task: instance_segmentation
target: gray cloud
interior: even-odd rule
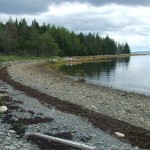
[[[150,6],[150,1],[148,0],[113,0],[115,1],[109,0],[0,0],[0,13],[9,14],[35,14],[47,11],[49,6],[53,3],[58,4],[65,2],[73,2],[77,1],[81,3],[90,3],[92,5],[97,6],[101,6],[106,4],[110,4],[115,3],[113,4],[127,5],[138,6],[136,5],[146,6]]]
[[[9,14],[33,14],[47,11],[48,10],[48,6],[50,5],[52,1],[50,0],[0,0],[0,13]]]
[[[138,6],[136,5],[145,6],[150,6],[150,1],[148,0],[53,0],[52,2],[56,3],[56,4],[64,2],[73,2],[77,1],[81,3],[86,3],[86,2],[96,6],[99,6],[107,4],[113,4],[111,3],[116,4],[125,5]]]
[[[136,5],[147,6],[149,5],[150,7],[150,1],[148,0],[83,0],[90,3],[94,5],[100,5],[98,6],[102,5],[109,4],[115,3],[113,4],[127,5],[138,6]],[[83,1],[81,0],[80,0],[81,2]]]
[[[72,2],[77,1],[81,3],[85,3],[87,2],[96,6],[98,5],[99,6],[107,4],[112,4],[112,3],[116,4],[125,5],[130,5],[134,6],[132,5],[136,6],[139,5],[143,6],[147,6],[149,5],[150,7],[150,1],[148,0],[52,0],[52,2],[58,4],[58,3],[67,2]]]

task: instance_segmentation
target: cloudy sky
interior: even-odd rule
[[[106,36],[107,34],[114,39],[119,42],[128,42],[130,46],[132,51],[150,51],[150,0],[0,0],[0,21],[4,22],[4,23],[8,20],[10,16],[14,19],[16,18],[20,19],[25,17],[29,25],[34,18],[42,25],[43,22],[53,24],[67,27],[68,29],[77,33],[81,32],[86,33],[90,32],[93,33],[99,33],[100,36]]]

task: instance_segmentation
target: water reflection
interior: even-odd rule
[[[117,67],[126,67],[127,69],[130,59],[130,57],[125,57],[127,58],[121,58],[111,59],[110,61],[106,62],[107,61],[103,62],[86,63],[75,65],[67,65],[62,67],[61,70],[62,70],[67,74],[75,76],[81,76],[79,75],[83,76],[88,77],[92,79],[92,78],[96,78],[99,79],[102,74],[103,76],[103,73],[106,73],[106,76],[109,77],[110,75],[110,73],[114,72]]]
[[[150,95],[150,77],[149,79],[150,71],[150,55],[146,55],[148,56],[134,56],[123,58],[117,58],[107,62],[91,63],[86,63],[77,65],[67,66],[63,66],[61,69],[66,73],[73,76],[82,76],[88,81],[86,82],[91,82],[95,84],[98,84],[107,86],[111,86],[111,87],[125,90],[129,91],[133,91],[139,93],[143,93],[149,95]]]

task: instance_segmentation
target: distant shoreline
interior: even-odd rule
[[[138,52],[131,52],[131,54],[132,54],[135,55],[133,54],[138,55],[150,55],[150,51],[140,51]]]

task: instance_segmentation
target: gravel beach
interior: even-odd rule
[[[20,118],[25,118],[29,119],[29,118],[33,117],[29,111],[29,110],[35,112],[34,117],[38,116],[38,115],[42,117],[42,118],[46,117],[50,117],[54,119],[52,122],[48,123],[43,123],[28,125],[26,132],[31,132],[48,133],[54,134],[66,132],[71,132],[73,136],[72,142],[73,141],[93,146],[96,146],[97,150],[108,150],[112,149],[117,150],[138,150],[139,148],[135,146],[136,147],[133,147],[129,144],[118,139],[94,127],[85,119],[78,116],[66,113],[61,112],[57,110],[54,108],[45,106],[41,104],[38,100],[25,95],[24,93],[17,90],[16,90],[9,85],[1,81],[0,82],[0,91],[2,92],[9,93],[9,96],[11,96],[13,100],[18,101],[23,103],[18,104],[16,105],[20,107],[19,108],[18,110],[13,110],[11,113],[14,119],[16,120]],[[26,137],[18,138],[19,137],[14,131],[10,129],[10,124],[6,123],[2,123],[1,117],[0,119],[0,137],[1,135],[0,144],[0,150],[40,150],[40,148],[35,144],[31,143],[31,142],[26,140]],[[21,111],[22,109],[27,111]],[[62,149],[60,148],[60,150],[64,150]]]
[[[84,107],[79,109],[88,110],[94,113],[107,115],[106,116],[118,119],[129,128],[129,133],[132,129],[133,124],[133,131],[139,131],[140,135],[139,137],[147,134],[147,138],[150,138],[149,134],[150,126],[150,97],[139,94],[131,93],[123,91],[113,89],[101,86],[94,85],[87,83],[81,83],[76,81],[57,72],[49,71],[47,69],[47,62],[26,62],[22,63],[11,63],[11,65],[7,65],[7,69],[11,78],[16,81],[41,92],[54,97],[54,101],[58,98],[62,101],[71,103],[74,105],[80,106]],[[73,136],[72,140],[80,143],[84,143],[89,145],[96,146],[97,150],[112,150],[110,149],[119,150],[132,150],[141,149],[136,145],[134,145],[134,138],[132,145],[125,139],[117,138],[117,137],[101,130],[92,125],[90,121],[86,118],[81,116],[75,115],[69,111],[63,112],[52,106],[47,103],[42,103],[35,98],[26,95],[26,94],[23,90],[19,91],[4,82],[0,80],[0,91],[9,93],[9,95],[15,100],[23,102],[17,105],[21,108],[26,111],[22,113],[17,110],[12,111],[12,115],[15,119],[18,118],[31,118],[30,109],[36,114],[42,114],[42,117],[50,117],[54,119],[51,123],[41,123],[37,124],[29,125],[26,132],[37,132],[44,133],[49,132],[52,134],[62,133],[64,132],[66,133],[71,132]],[[2,124],[0,118],[0,133],[3,137],[0,142],[0,149],[4,150],[11,149],[17,150],[18,148],[24,150],[31,149],[40,149],[37,145],[27,141],[25,137],[18,139],[17,135],[13,134],[9,124],[5,123]],[[141,144],[142,147],[150,148],[150,143],[146,141],[146,145]],[[137,126],[140,129],[134,130]],[[111,127],[115,128],[116,127],[112,125]],[[145,131],[143,133],[142,127]],[[116,131],[114,129],[110,131]],[[144,141],[141,139],[142,143]],[[131,127],[128,125],[131,124]]]
[[[108,116],[121,120],[130,124],[144,128],[150,131],[150,97],[139,94],[131,93],[124,91],[109,88],[101,86],[94,85],[86,83],[85,84],[79,83],[70,79],[57,74],[58,73],[52,73],[47,71],[43,62],[40,63],[34,62],[27,63],[11,65],[8,69],[10,75],[14,80],[19,82],[23,84],[37,89],[42,92],[66,101],[77,104],[89,109]]]

